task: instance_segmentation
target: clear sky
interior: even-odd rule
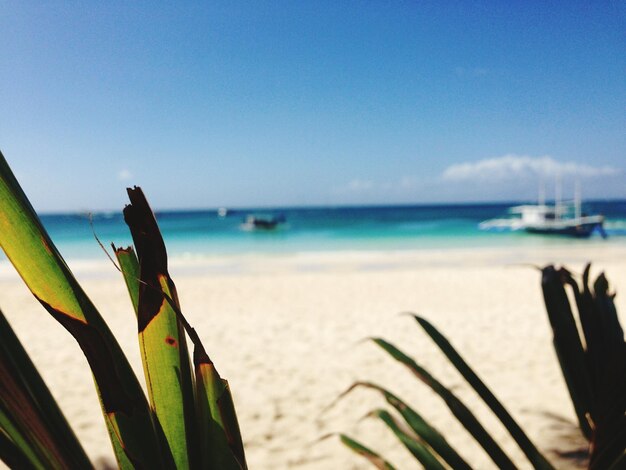
[[[44,211],[121,209],[126,185],[140,184],[157,208],[516,200],[535,196],[539,178],[551,183],[560,172],[567,195],[579,177],[586,197],[626,198],[626,2],[548,2],[333,1],[76,2],[21,2],[0,2],[0,147],[36,208]]]

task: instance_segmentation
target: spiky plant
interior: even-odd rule
[[[105,422],[119,468],[246,469],[246,464],[241,436],[228,383],[220,377],[195,332],[186,321],[180,309],[174,284],[168,272],[166,249],[154,216],[140,188],[128,189],[131,204],[124,209],[124,215],[132,235],[137,255],[132,247],[115,250],[137,317],[137,328],[148,393],[148,400],[122,350],[98,311],[76,280],[48,235],[4,158],[0,152],[0,245],[32,293],[42,305],[78,342],[92,371]],[[0,317],[0,457],[9,465],[24,468],[90,468],[90,463],[54,400],[5,319]],[[194,345],[193,365],[187,349],[187,334]]]
[[[609,290],[609,284],[604,274],[599,275],[591,288],[589,284],[590,265],[587,265],[582,276],[582,285],[578,285],[571,273],[565,268],[556,269],[550,265],[542,270],[542,287],[549,320],[553,331],[553,343],[582,433],[589,441],[589,469],[624,468],[626,462],[626,344],[615,306],[614,295]],[[566,287],[571,288],[579,316],[576,322],[566,291]]]

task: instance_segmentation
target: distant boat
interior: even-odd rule
[[[577,185],[574,203],[560,203],[560,189],[557,184],[557,195],[554,206],[549,206],[543,202],[543,197],[540,196],[540,203],[535,205],[523,205],[510,208],[508,212],[519,217],[500,219],[493,219],[479,223],[479,228],[486,230],[523,230],[530,233],[549,235],[561,235],[587,239],[596,230],[604,237],[607,237],[603,228],[604,220],[604,215],[587,215],[582,213],[581,206],[580,192]]]
[[[603,215],[580,215],[572,217],[568,216],[564,205],[562,209],[545,205],[523,205],[514,207],[509,210],[511,214],[520,215],[516,218],[490,220],[481,223],[479,227],[484,230],[502,229],[521,230],[531,233],[551,235],[563,235],[584,238],[588,237],[596,230],[605,237],[603,227],[604,219]]]
[[[229,211],[228,210],[228,209],[224,207],[220,207],[217,211],[218,216],[221,218],[223,218],[227,216]]]
[[[244,230],[250,231],[255,230],[269,231],[277,229],[280,225],[286,222],[285,216],[271,217],[267,218],[253,215],[248,215],[245,220],[241,227]]]

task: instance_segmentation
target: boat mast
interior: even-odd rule
[[[562,198],[561,191],[562,193],[561,182],[560,173],[556,173],[555,190],[555,219],[559,221],[561,214],[561,196]]]
[[[576,178],[575,185],[575,218],[578,219],[581,217],[581,198],[580,181]]]
[[[544,206],[545,204],[545,182],[542,177],[540,181],[538,197],[538,205],[540,206]]]

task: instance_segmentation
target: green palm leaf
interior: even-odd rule
[[[118,248],[112,244],[112,247],[120,266],[131,300],[135,314],[138,315],[139,305],[140,268],[138,259],[132,247],[122,248]]]
[[[141,189],[127,189],[131,203],[124,208],[124,217],[131,231],[139,264],[139,279],[138,290],[129,285],[131,299],[136,295],[139,342],[150,402],[160,423],[178,469],[190,468],[193,463],[195,444],[195,416],[191,368],[184,330],[171,306],[165,299],[166,294],[179,307],[175,286],[168,272],[166,249],[154,216]],[[128,255],[124,260],[130,264],[125,269],[136,267]],[[128,286],[128,277],[135,274],[128,271],[125,277]]]
[[[380,409],[373,412],[373,414],[382,420],[392,431],[400,441],[423,466],[427,470],[444,470],[445,468],[433,453],[424,445],[416,439],[406,433],[391,414],[385,410]]]
[[[470,433],[486,452],[489,456],[500,469],[512,469],[516,468],[510,459],[493,439],[468,408],[448,389],[439,382],[429,373],[412,359],[390,343],[380,338],[374,338],[373,341],[395,359],[404,365],[418,378],[442,398],[452,413],[459,421]]]
[[[202,460],[205,467],[227,470],[243,470],[247,468],[240,431],[228,382],[220,377],[212,362],[204,350],[205,349],[196,347],[194,354],[194,362],[196,374],[196,389],[198,417],[201,424],[200,431],[200,446],[202,450]]]
[[[613,299],[606,277],[602,274],[598,276],[591,289],[589,285],[590,266],[586,265],[582,278],[582,290],[569,271],[548,266],[542,272],[542,284],[546,306],[554,335],[554,346],[582,429],[590,441],[590,468],[595,469],[609,468],[622,458],[626,445],[626,344]],[[578,331],[566,291],[568,285],[573,291],[584,338],[584,343]]]
[[[125,216],[138,249],[139,259],[132,248],[113,248],[118,260],[138,316],[140,330],[146,310],[150,311],[145,303],[158,305],[158,312],[146,322],[150,325],[165,313],[176,321],[170,321],[169,328],[146,330],[156,341],[156,349],[174,338],[173,327],[175,323],[177,338],[184,338],[185,330],[194,344],[195,399],[185,403],[185,409],[175,403],[164,410],[174,416],[191,411],[191,419],[196,421],[186,426],[194,431],[193,440],[186,439],[200,468],[233,469],[247,469],[241,435],[228,382],[221,378],[207,354],[196,332],[187,322],[176,299],[174,285],[167,271],[167,260],[161,235],[154,218],[139,188],[129,191],[134,204],[125,208]],[[155,352],[146,348],[148,368],[155,367],[158,374],[160,362],[149,363]],[[153,401],[166,403],[172,397],[163,397],[153,392]],[[184,439],[179,430],[170,432],[170,439]],[[142,260],[154,264],[157,259],[159,266],[146,265]],[[189,359],[185,349],[184,358]],[[183,360],[181,349],[181,365]],[[154,282],[155,276],[159,282]]]
[[[162,454],[151,413],[140,385],[120,347],[93,304],[79,285],[53,244],[0,152],[0,245],[33,294],[50,314],[72,334],[83,351],[92,370],[109,433],[112,437],[119,465],[123,468],[142,466],[149,468],[161,468],[168,459],[167,454]]]
[[[0,311],[0,421],[3,434],[8,441],[7,450],[19,460],[18,454],[34,468],[90,468],[91,464],[84,451],[40,375],[4,316]]]
[[[348,389],[343,395],[360,386],[372,389],[381,393],[387,402],[398,411],[412,430],[418,436],[437,454],[454,469],[463,470],[470,470],[471,468],[461,456],[449,444],[443,435],[431,425],[427,421],[405,402],[386,389],[378,385],[368,382],[357,382]]]
[[[375,452],[359,442],[351,438],[344,434],[339,434],[340,440],[346,447],[366,459],[379,470],[396,470],[394,466],[389,463],[385,459]]]
[[[490,390],[465,361],[445,337],[427,320],[416,315],[413,315],[414,318],[471,386],[500,420],[525,454],[535,469],[549,470],[554,468],[534,445],[527,436],[522,429]]]
[[[580,429],[587,438],[591,438],[592,431],[586,417],[591,408],[591,386],[585,359],[585,354],[564,285],[569,277],[569,272],[562,270],[556,270],[551,265],[542,270],[542,288],[549,320],[554,335],[553,340],[554,347],[578,418]]]

